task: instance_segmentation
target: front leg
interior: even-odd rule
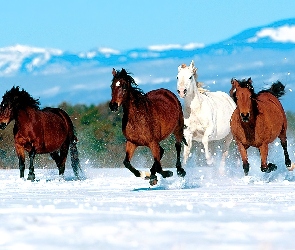
[[[28,180],[33,180],[31,181],[35,180],[34,167],[33,163],[35,155],[36,155],[36,153],[34,149],[32,149],[29,153],[30,164],[29,169]]]
[[[16,144],[15,147],[17,156],[19,160],[19,166],[20,174],[20,178],[24,178],[25,164],[25,151],[23,147],[18,144]]]
[[[127,141],[126,144],[126,153],[125,158],[123,162],[124,166],[128,169],[137,177],[141,177],[141,175],[140,171],[139,171],[132,166],[130,162],[133,155],[137,146],[129,141]]]
[[[248,158],[247,153],[247,149],[242,143],[238,143],[237,145],[242,159],[243,164],[243,168],[245,176],[248,176],[249,168]]]

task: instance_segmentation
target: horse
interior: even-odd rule
[[[186,127],[184,133],[188,146],[184,146],[183,161],[185,165],[189,156],[192,145],[192,141],[194,140],[203,144],[205,153],[206,161],[208,165],[212,165],[213,159],[208,147],[210,141],[217,141],[222,140],[223,147],[222,148],[222,158],[220,166],[220,172],[223,172],[226,158],[228,154],[229,147],[232,140],[232,135],[230,129],[230,119],[232,114],[236,107],[235,104],[228,94],[220,91],[211,92],[202,88],[197,80],[197,69],[194,64],[193,59],[189,66],[183,64],[178,67],[177,82],[177,91],[181,99],[184,98],[184,122]]]
[[[21,91],[18,85],[17,87],[13,87],[3,95],[3,99],[0,105],[0,129],[5,129],[10,122],[15,120],[13,131],[16,154],[19,160],[20,178],[24,178],[25,164],[25,151],[28,152],[30,161],[28,177],[27,179],[32,181],[35,180],[34,166],[33,162],[36,154],[42,154],[49,153],[52,158],[55,162],[59,170],[59,175],[63,175],[65,170],[65,165],[69,148],[70,146],[71,163],[75,176],[79,179],[79,171],[81,171],[76,144],[78,140],[75,134],[73,123],[67,113],[61,109],[48,107],[41,110],[39,106],[40,104],[39,99],[35,99],[27,92],[23,88]]]
[[[291,162],[287,148],[287,139],[286,135],[287,127],[287,119],[283,108],[279,100],[279,98],[285,94],[285,86],[280,81],[274,82],[269,89],[262,90],[256,94],[253,87],[251,78],[240,80],[232,79],[231,82],[232,86],[230,93],[233,98],[237,103],[237,107],[231,118],[231,130],[235,140],[242,159],[244,173],[246,177],[249,172],[249,165],[247,153],[247,149],[251,146],[259,149],[261,160],[261,171],[268,173],[277,169],[276,165],[272,163],[267,163],[268,149],[268,145],[274,141],[278,137],[279,137],[284,153],[286,169],[293,170],[295,166]]]
[[[117,111],[120,106],[123,108],[122,131],[126,139],[126,154],[123,162],[124,166],[128,169],[137,177],[141,177],[149,180],[150,185],[157,185],[157,178],[156,173],[162,174],[163,179],[172,176],[174,172],[167,170],[163,170],[160,161],[164,153],[164,149],[160,146],[159,142],[165,139],[172,133],[176,140],[175,146],[177,155],[176,165],[178,177],[184,177],[186,173],[182,167],[180,159],[181,147],[182,142],[186,143],[183,134],[184,125],[183,114],[181,104],[175,94],[168,90],[163,88],[144,93],[138,86],[130,74],[123,67],[121,71],[113,69],[112,72],[113,77],[111,87],[111,100],[109,104],[110,111]],[[130,162],[135,150],[139,146],[145,146],[150,148],[154,159],[154,162],[149,172],[139,171],[132,166]]]

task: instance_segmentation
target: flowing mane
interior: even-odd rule
[[[137,105],[138,105],[143,102],[145,102],[149,99],[146,98],[146,93],[140,88],[138,86],[134,78],[130,75],[133,73],[129,72],[128,72],[124,69],[120,70],[116,70],[116,74],[117,75],[113,76],[112,82],[114,82],[115,79],[123,79],[127,84],[127,86],[134,97],[134,100]]]
[[[278,82],[273,83],[271,87],[267,89],[263,90],[262,89],[259,93],[258,91],[258,95],[262,93],[266,93],[267,92],[272,94],[278,98],[282,97],[286,92],[285,91],[285,87],[280,81],[276,81]]]
[[[27,107],[31,107],[35,109],[40,109],[40,104],[39,99],[35,99],[27,92],[23,89],[21,90],[20,91],[19,86],[15,87],[12,87],[12,89],[6,92],[3,96],[3,103],[7,103],[11,102],[16,109],[23,109]]]

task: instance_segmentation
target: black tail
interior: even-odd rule
[[[285,91],[285,87],[280,81],[276,81],[278,82],[273,83],[271,87],[268,89],[260,91],[263,92],[268,92],[272,94],[278,98],[282,97],[286,92]]]
[[[75,176],[79,179],[83,178],[82,174],[82,170],[80,164],[79,158],[78,156],[78,152],[76,144],[77,144],[77,139],[75,135],[74,137],[70,144],[70,149],[71,163]]]

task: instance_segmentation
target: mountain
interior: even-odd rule
[[[286,109],[295,111],[292,101],[295,76],[295,18],[280,21],[264,26],[248,29],[230,38],[215,44],[206,45],[195,43],[184,45],[171,44],[158,46],[151,46],[147,48],[139,48],[123,51],[106,48],[93,49],[87,52],[74,53],[57,49],[37,48],[22,45],[0,48],[0,93],[3,93],[14,85],[18,85],[25,89],[34,97],[39,98],[43,106],[55,106],[64,101],[74,104],[81,103],[88,104],[96,104],[110,100],[110,82],[112,78],[111,72],[112,68],[119,69],[124,68],[131,72],[139,85],[145,91],[162,87],[167,88],[175,92],[176,86],[177,67],[183,63],[189,64],[193,59],[198,68],[199,80],[205,83],[206,87],[213,91],[219,90],[228,92],[230,85],[230,79],[234,77],[239,79],[251,77],[257,91],[277,80],[282,81],[286,86],[288,93],[282,99],[283,104]]]

